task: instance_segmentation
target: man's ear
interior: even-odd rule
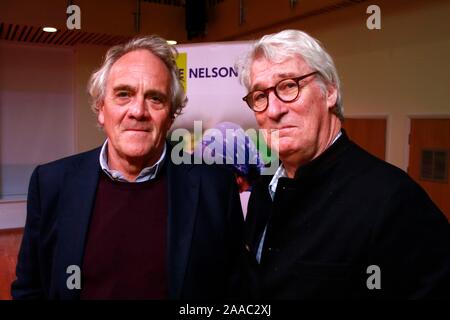
[[[170,129],[172,126],[175,120],[176,116],[177,115],[173,114],[171,116],[170,114],[170,119],[167,125],[167,130],[171,130]]]
[[[97,116],[98,122],[103,128],[104,124],[104,103],[102,102],[98,104],[98,114]]]
[[[338,93],[337,88],[332,84],[328,84],[326,88],[327,92],[327,108],[330,109],[336,106],[337,98]]]

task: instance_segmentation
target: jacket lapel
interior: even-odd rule
[[[248,210],[245,222],[245,236],[246,248],[252,257],[256,258],[257,253],[261,239],[261,238],[271,216],[273,202],[269,192],[269,184],[273,177],[274,176],[261,176],[259,180],[252,190],[253,201],[249,202]],[[256,201],[253,199],[259,199]]]
[[[170,151],[167,157],[168,195],[168,233],[167,237],[168,245],[168,260],[169,294],[171,299],[180,299],[182,294],[183,284],[189,258],[198,202],[200,183],[200,178],[192,173],[192,166],[180,165],[173,164],[170,160]]]
[[[61,299],[79,299],[81,290],[68,290],[67,285],[67,279],[71,274],[67,274],[67,268],[72,265],[82,268],[85,243],[98,183],[100,170],[99,160],[100,148],[87,154],[65,175],[64,185],[58,207],[59,216],[58,220],[59,228],[59,237],[56,252],[54,271],[57,283],[51,284],[56,290],[55,295]],[[180,165],[174,165],[170,160],[170,149],[167,157],[168,201],[168,232],[167,236],[168,250],[168,269],[170,298],[177,299],[181,297],[185,275],[189,258],[194,227],[197,210],[200,185],[200,178],[191,172],[192,166]]]
[[[78,266],[82,270],[82,263],[84,252],[86,237],[93,208],[99,176],[100,170],[99,160],[100,148],[86,154],[67,173],[64,179],[64,184],[58,208],[59,216],[59,237],[57,247],[55,269],[58,281],[57,285],[57,289],[61,299],[78,299],[80,294],[80,290],[69,290],[66,283],[68,278],[72,273],[67,273],[67,268],[72,265]]]

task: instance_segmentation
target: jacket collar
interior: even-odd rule
[[[167,253],[168,257],[169,295],[171,299],[178,299],[182,298],[183,285],[190,255],[192,238],[194,233],[194,226],[196,218],[200,186],[200,177],[192,172],[193,166],[184,164],[176,165],[169,159],[172,151],[172,147],[169,147],[167,156],[168,194],[168,249]]]
[[[294,180],[298,181],[302,181],[321,178],[338,160],[343,152],[352,144],[348,137],[344,129],[341,129],[342,134],[332,145],[316,158],[308,163],[298,168],[295,174]]]
[[[326,179],[330,171],[339,160],[344,152],[353,144],[349,139],[344,129],[342,129],[342,135],[323,153],[315,159],[305,165],[298,168],[294,178],[280,177],[278,181],[279,187],[284,187],[290,189],[307,188],[310,184],[321,183]],[[277,194],[275,194],[275,200],[271,198],[268,188],[273,176],[261,176],[260,181],[255,189],[258,194],[254,196],[259,200],[255,205],[257,209],[251,211],[247,217],[246,228],[246,240],[252,257],[255,257],[261,236],[271,216],[271,210],[266,210],[267,206],[271,206],[274,200],[276,201]]]
[[[51,286],[58,288],[57,298],[68,300],[80,298],[80,290],[68,290],[67,285],[67,278],[71,275],[67,273],[67,268],[72,265],[82,267],[84,252],[89,224],[94,205],[99,177],[101,170],[99,159],[101,148],[97,148],[83,156],[73,167],[68,170],[64,180],[64,185],[61,192],[58,210],[59,236],[54,269],[54,273],[57,277]],[[182,294],[183,284],[190,254],[191,244],[198,203],[198,194],[200,187],[200,178],[191,172],[192,166],[186,165],[174,165],[170,158],[172,148],[168,146],[167,158],[163,170],[167,169],[168,205],[167,260],[169,283],[169,296],[173,299],[179,299]]]
[[[72,167],[68,169],[63,181],[63,185],[58,203],[58,223],[59,227],[58,240],[56,251],[55,267],[54,274],[56,278],[59,297],[58,298],[66,300],[71,299],[78,299],[81,291],[76,289],[70,290],[67,287],[67,278],[71,275],[67,273],[68,266],[78,266],[81,270],[85,246],[85,242],[95,199],[100,170],[99,160],[100,147],[82,156],[79,156],[79,161],[74,163]]]

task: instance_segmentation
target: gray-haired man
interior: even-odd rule
[[[110,49],[102,67],[92,76],[89,89],[93,100],[93,108],[108,138],[100,148],[37,167],[32,176],[29,187],[27,220],[17,267],[17,278],[12,287],[12,296],[16,299],[213,299],[233,297],[243,292],[234,289],[234,284],[240,283],[237,265],[244,247],[241,235],[243,221],[237,188],[233,176],[224,170],[204,165],[174,165],[170,157],[171,151],[165,139],[174,118],[185,105],[185,95],[180,82],[175,60],[176,50],[159,37],[150,35]]]
[[[282,163],[274,176],[265,177],[255,186],[249,201],[247,220],[247,247],[254,262],[255,284],[255,297],[282,299],[311,298],[409,298],[450,297],[450,232],[447,220],[422,189],[402,171],[370,155],[351,141],[341,127],[343,111],[339,79],[332,59],[315,39],[301,31],[287,30],[262,37],[240,63],[240,77],[249,92],[244,99],[253,112],[260,127],[274,134],[266,142],[278,152]]]

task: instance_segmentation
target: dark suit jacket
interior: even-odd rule
[[[254,282],[254,296],[261,298],[287,299],[322,298],[401,298],[450,297],[450,227],[445,217],[420,187],[401,170],[372,156],[349,140],[344,133],[326,152],[305,166],[298,169],[295,179],[280,178],[274,200],[269,196],[268,187],[271,177],[264,177],[255,187],[250,198],[246,223],[249,254],[253,260]],[[366,283],[375,284],[374,271],[366,269],[372,265],[379,266],[381,289],[369,289]],[[260,265],[254,261],[261,236],[267,224],[267,228]]]
[[[205,165],[174,165],[170,160],[170,149],[166,161],[168,193],[168,226],[167,226],[169,294],[171,299],[212,299],[234,297],[234,283],[240,283],[238,262],[243,248],[243,219],[236,184],[232,175],[224,169]],[[14,299],[79,299],[80,290],[69,290],[66,285],[67,275],[66,270],[69,265],[82,266],[86,237],[95,199],[100,170],[99,159],[100,148],[76,155],[37,167],[32,174],[29,188],[27,208],[27,219],[17,267],[17,279],[12,286],[12,295]]]

